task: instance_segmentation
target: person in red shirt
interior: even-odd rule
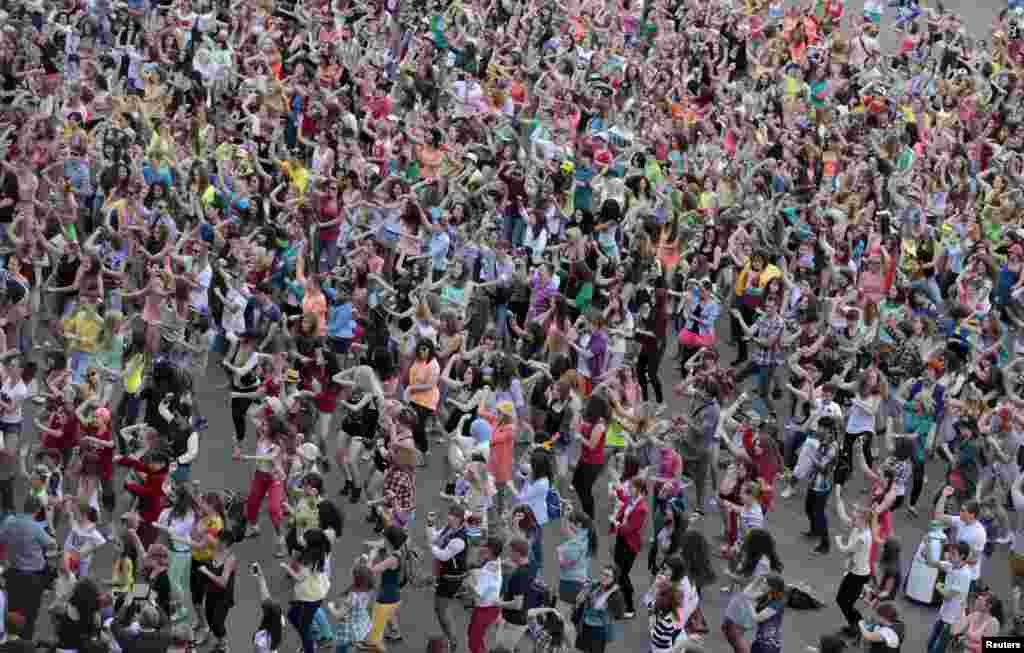
[[[61,452],[63,464],[67,466],[73,449],[79,445],[79,423],[74,414],[74,401],[65,396],[64,399],[50,402],[52,409],[49,417],[45,425],[40,419],[36,419],[35,424],[41,435],[41,444],[44,449],[51,449]]]
[[[625,619],[635,617],[634,590],[630,577],[630,572],[643,545],[643,535],[649,510],[647,496],[647,480],[642,477],[635,477],[626,488],[617,490],[620,506],[615,518],[611,523],[611,531],[615,535],[614,560],[619,572],[618,584],[622,592],[626,608]]]
[[[116,455],[114,460],[117,464],[131,468],[142,476],[142,482],[125,482],[125,489],[140,499],[140,506],[138,512],[140,520],[138,534],[143,546],[147,550],[157,539],[160,533],[154,526],[165,506],[164,484],[167,478],[169,463],[169,457],[161,452],[149,452],[142,460],[132,457]]]
[[[88,400],[81,405],[76,413],[81,430],[82,460],[82,472],[79,487],[79,499],[90,504],[93,496],[102,490],[104,509],[113,510],[115,498],[111,485],[113,478],[113,464],[115,444],[111,428],[111,413],[108,407],[98,406],[91,417],[84,415],[87,408],[97,404],[97,400]]]

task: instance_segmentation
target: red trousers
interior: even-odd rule
[[[261,471],[256,471],[251,483],[246,505],[246,519],[249,524],[258,524],[259,512],[264,496],[267,498],[268,508],[272,522],[275,528],[279,528],[283,518],[284,485],[283,481],[275,479],[271,474]]]
[[[497,607],[476,607],[473,610],[468,629],[468,645],[469,653],[486,653],[486,636],[488,628],[498,621],[501,615],[501,608]]]

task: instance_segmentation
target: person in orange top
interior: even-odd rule
[[[317,336],[326,337],[327,333],[327,305],[326,298],[319,284],[313,276],[307,277],[305,273],[305,256],[299,256],[296,265],[296,279],[303,287],[302,311],[304,315],[313,315],[318,319]]]
[[[413,433],[415,443],[420,452],[426,456],[429,449],[429,443],[426,434],[426,423],[435,414],[440,398],[439,386],[440,366],[436,356],[435,345],[429,340],[423,339],[418,342],[416,349],[416,359],[409,371],[409,377],[405,397],[415,411],[417,418]]]
[[[420,143],[416,149],[417,157],[421,165],[421,174],[424,179],[429,179],[438,177],[440,173],[440,169],[444,158],[444,152],[442,148],[442,134],[437,128],[431,129],[430,144]]]
[[[503,401],[497,403],[497,424],[492,433],[489,447],[488,460],[488,469],[493,479],[495,486],[499,489],[497,509],[500,514],[504,508],[503,503],[507,490],[505,486],[512,481],[514,464],[514,449],[516,438],[516,412],[514,404],[510,401]]]

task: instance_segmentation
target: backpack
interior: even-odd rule
[[[562,501],[559,491],[554,487],[550,487],[547,493],[546,498],[548,517],[549,521],[555,521],[560,519],[562,514]]]
[[[790,586],[787,599],[787,607],[797,610],[817,610],[824,607],[824,603],[806,589],[796,586]]]
[[[407,543],[402,548],[399,555],[399,587],[404,587],[411,585],[414,587],[424,587],[425,583],[429,583],[432,577],[426,577],[424,573],[424,568],[430,568],[424,561],[421,552],[416,548]]]

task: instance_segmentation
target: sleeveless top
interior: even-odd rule
[[[446,561],[440,562],[440,578],[448,580],[460,580],[465,576],[467,567],[468,546],[463,551]],[[437,546],[442,549],[446,547],[449,542],[454,539],[461,539],[468,544],[467,534],[465,528],[460,528],[456,530],[446,529],[438,539]]]
[[[391,604],[400,602],[400,586],[399,586],[401,570],[400,568],[401,560],[399,566],[392,569],[387,569],[381,573],[380,581],[380,585],[376,602],[379,604]]]

